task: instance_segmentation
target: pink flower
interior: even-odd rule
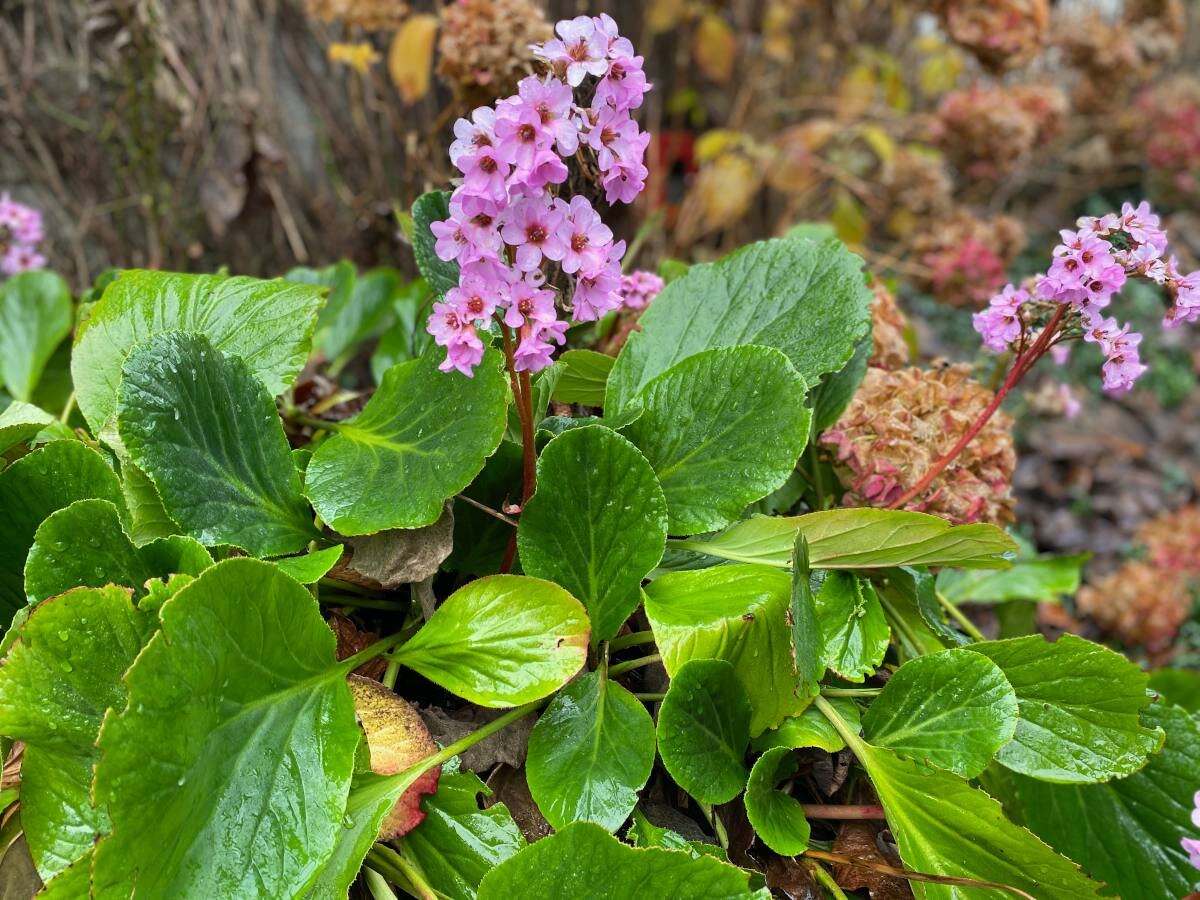
[[[552,134],[544,128],[538,110],[519,101],[518,103],[501,107],[501,113],[497,119],[495,129],[499,152],[514,164],[518,174],[528,173],[532,169],[539,154],[550,150],[554,141]]]
[[[1138,244],[1149,244],[1161,253],[1167,248],[1167,234],[1159,227],[1160,219],[1152,210],[1148,202],[1144,200],[1136,208],[1127,202],[1122,205],[1120,220],[1120,228]]]
[[[630,165],[640,164],[650,136],[640,131],[636,123],[629,116],[628,112],[622,112],[605,105],[598,112],[593,110],[594,119],[586,138],[588,144],[596,153],[598,166],[603,173],[620,164]]]
[[[609,204],[622,203],[630,203],[645,189],[645,180],[648,175],[648,169],[643,165],[637,164],[633,166],[618,165],[609,170],[601,180],[606,193],[606,200]]]
[[[552,364],[551,355],[554,349],[550,341],[560,345],[564,343],[567,324],[559,320],[529,328],[527,332],[523,331],[520,342],[514,353],[514,370],[536,372],[548,367]]]
[[[507,285],[493,277],[488,277],[491,273],[485,269],[463,271],[458,285],[446,292],[445,301],[455,312],[461,321],[473,323],[481,319],[488,319],[493,315],[497,307],[507,296]]]
[[[984,345],[993,351],[1002,352],[1020,337],[1022,329],[1020,310],[1021,306],[1030,299],[1028,292],[1009,284],[998,294],[992,297],[987,309],[973,315],[973,324],[976,331],[982,336]]]
[[[622,275],[618,291],[622,297],[624,309],[643,310],[662,290],[664,286],[664,280],[655,274],[644,270],[638,270],[626,275]]]
[[[542,288],[527,278],[518,278],[511,286],[510,298],[504,318],[505,324],[512,328],[520,328],[529,324],[546,325],[557,320],[557,312],[554,305],[555,293],[551,290]]]
[[[438,366],[441,370],[447,372],[456,369],[469,377],[473,376],[473,370],[482,358],[484,351],[484,346],[470,321],[464,319],[451,303],[434,303],[434,309],[429,318],[427,329],[433,336],[437,344],[446,348],[448,357]]]
[[[518,85],[519,97],[538,114],[542,127],[553,137],[558,152],[564,156],[572,156],[578,148],[580,123],[574,114],[573,95],[570,87],[548,75],[543,81],[533,75],[521,80]]]
[[[610,64],[608,72],[597,85],[593,101],[594,105],[606,104],[619,111],[627,111],[640,107],[644,96],[651,88],[643,69],[644,57],[631,55],[616,58]]]
[[[1066,384],[1059,384],[1059,393],[1062,404],[1063,416],[1067,419],[1072,419],[1077,416],[1082,409],[1082,405],[1075,395],[1070,386]]]
[[[1184,837],[1180,840],[1184,851],[1188,853],[1190,864],[1200,870],[1200,840]],[[1194,808],[1191,814],[1192,824],[1200,830],[1200,790],[1193,795]]]
[[[465,177],[461,188],[466,194],[491,200],[502,204],[507,200],[508,192],[506,181],[511,168],[510,162],[499,151],[495,146],[485,145],[460,157],[456,164]]]
[[[1173,302],[1163,321],[1164,328],[1174,328],[1184,323],[1200,320],[1200,269],[1182,276],[1178,272],[1176,259],[1171,256],[1166,265],[1166,285]]]
[[[501,228],[501,234],[506,244],[517,248],[515,262],[517,270],[528,273],[539,267],[544,258],[556,261],[562,260],[567,250],[560,233],[564,213],[544,196],[522,198],[507,210]]]
[[[436,239],[434,251],[440,259],[447,261],[455,260],[464,265],[480,260],[497,258],[502,246],[494,213],[496,205],[483,198],[457,194],[450,201],[451,218],[431,223],[430,228]]]
[[[1138,347],[1142,339],[1142,334],[1129,331],[1129,325],[1122,328],[1109,327],[1099,342],[1107,358],[1102,366],[1103,386],[1107,392],[1121,394],[1131,389],[1134,383],[1148,368],[1140,362]]]
[[[492,107],[479,107],[472,112],[470,120],[459,118],[454,125],[455,140],[451,145],[449,151],[451,161],[457,168],[459,158],[482,147],[494,145],[495,139],[494,129],[496,114]]]
[[[552,150],[543,150],[538,152],[529,169],[513,174],[509,184],[513,196],[539,192],[549,184],[561,184],[567,179],[568,171],[561,158]]]
[[[0,273],[7,275],[15,275],[27,271],[44,268],[47,262],[46,257],[39,253],[33,246],[22,244],[14,244],[4,254],[0,261]]]
[[[484,345],[472,331],[470,335],[446,345],[447,357],[439,366],[440,370],[447,372],[457,370],[468,377],[473,377],[474,368],[479,364],[484,354]]]
[[[562,260],[562,270],[570,275],[580,271],[589,272],[595,271],[606,265],[613,234],[585,197],[576,194],[567,205],[563,200],[556,201],[564,213],[560,234],[565,246],[565,254]]]
[[[573,19],[558,22],[555,29],[560,39],[551,39],[535,51],[558,68],[565,68],[566,81],[572,87],[578,87],[588,75],[603,76],[608,68],[607,56],[608,42],[607,35],[597,29],[595,20],[585,16],[579,16]]]
[[[603,268],[591,273],[581,273],[577,279],[572,299],[573,318],[578,322],[595,321],[608,312],[619,308],[622,304],[620,262],[625,250],[625,241],[618,241],[611,249],[607,263]]]

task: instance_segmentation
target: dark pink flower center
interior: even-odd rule
[[[547,236],[547,231],[543,225],[536,223],[528,227],[526,234],[527,238],[527,242],[535,244],[540,244],[546,240]]]
[[[537,133],[533,125],[528,123],[518,126],[517,133],[518,140],[524,143],[534,143]]]
[[[577,232],[571,236],[571,249],[576,253],[580,253],[590,244],[586,234]]]

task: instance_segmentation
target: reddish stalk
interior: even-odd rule
[[[926,474],[911,488],[889,505],[887,509],[896,509],[904,506],[923,493],[930,485],[976,436],[1000,406],[1008,394],[1048,349],[1057,333],[1059,325],[1068,308],[1066,305],[1060,305],[1039,337],[1029,349],[1015,359],[1007,376],[991,401],[951,449],[934,463]]]
[[[503,339],[505,361],[521,427],[523,452],[523,477],[521,506],[523,507],[535,490],[536,472],[536,449],[533,425],[532,396],[531,380],[528,372],[517,373],[514,364],[513,339],[509,327],[501,321],[500,326]],[[509,572],[515,558],[516,548],[516,530],[511,537],[499,570],[502,575]]]
[[[806,818],[828,820],[882,820],[886,818],[882,806],[876,805],[807,804],[802,804],[803,811]]]

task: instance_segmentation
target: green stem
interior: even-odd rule
[[[879,591],[879,598],[892,628],[899,632],[901,637],[908,645],[914,656],[920,656],[920,645],[908,624],[898,612],[894,606],[883,593]]]
[[[847,900],[847,896],[828,871],[819,863],[814,860],[804,860],[805,866],[813,877],[820,883],[834,900]]]
[[[973,622],[953,603],[946,598],[940,591],[935,591],[936,599],[943,608],[963,629],[969,635],[979,642],[985,642],[986,638]]]
[[[865,745],[855,730],[851,729],[847,722],[843,719],[825,697],[819,695],[813,699],[813,703],[832,725],[855,755],[862,759]]]
[[[654,642],[654,636],[652,631],[642,631],[640,632],[634,632],[614,638],[609,645],[609,649],[612,654],[633,646]]]
[[[879,695],[883,689],[867,688],[837,688],[827,687],[821,689],[821,695],[827,697],[841,698],[868,697],[874,697]]]
[[[634,693],[633,696],[639,700],[649,702],[661,701],[666,697],[665,693],[657,693],[651,692],[649,693]]]
[[[700,808],[714,830],[714,832],[722,848],[728,849],[729,843],[728,835],[724,824],[716,814],[711,804],[697,801]]]
[[[362,872],[363,881],[370,895],[376,900],[398,899],[389,885],[389,880],[402,888],[406,893],[418,890],[403,878],[401,872],[389,872],[387,877],[376,869],[364,865]],[[379,861],[373,860],[377,866]]]
[[[69,418],[75,407],[76,403],[76,395],[74,391],[72,391],[67,399],[60,417],[60,422],[64,424],[68,422]]]
[[[637,659],[618,663],[609,667],[609,675],[613,677],[635,669],[647,666],[661,661],[661,655],[656,653]]]
[[[320,597],[320,602],[330,606],[343,606],[390,611],[396,611],[400,608],[401,604],[397,602],[342,594],[325,594]],[[325,584],[323,579],[320,583]]]
[[[295,411],[289,413],[287,417],[290,421],[296,424],[308,426],[316,431],[338,431],[341,427],[341,423],[322,419],[310,416],[306,414]]]
[[[351,672],[366,662],[385,653],[406,637],[402,632],[380,639],[361,651],[343,660],[339,665],[347,673]]]
[[[394,690],[400,666],[399,662],[394,659],[390,659],[388,663],[381,682],[390,690]]]

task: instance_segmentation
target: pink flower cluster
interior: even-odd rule
[[[1200,870],[1200,840],[1185,837],[1180,840],[1184,851],[1188,853],[1190,864]],[[1194,808],[1191,815],[1191,819],[1196,828],[1200,830],[1200,791],[1197,791],[1193,798]]]
[[[558,317],[557,291],[550,286],[546,269],[553,263],[571,288],[570,315],[575,322],[594,321],[622,304],[620,265],[626,242],[617,240],[585,196],[561,197],[556,191],[568,178],[567,161],[585,152],[594,159],[608,203],[630,203],[643,189],[648,172],[642,161],[650,135],[639,130],[631,115],[649,89],[642,61],[608,15],[559,21],[556,38],[532,49],[550,65],[548,75],[520,80],[517,95],[499,101],[494,108],[482,107],[456,123],[449,158],[463,176],[450,199],[450,218],[432,224],[438,258],[460,264],[460,281],[435,307],[427,328],[448,355],[441,368],[471,375],[485,347],[476,330],[479,322],[497,316],[518,335],[513,364],[518,371],[538,371],[550,365],[554,344],[563,344],[568,323]],[[576,104],[576,93],[591,93],[590,106]]]
[[[1143,277],[1164,287],[1172,302],[1162,324],[1168,329],[1200,318],[1200,271],[1181,275],[1175,256],[1166,256],[1168,238],[1147,201],[1135,206],[1125,203],[1120,214],[1079,218],[1076,231],[1063,230],[1049,270],[1035,279],[1032,292],[1040,300],[1066,305],[1075,316],[1085,341],[1098,344],[1106,357],[1102,370],[1104,390],[1118,394],[1128,390],[1147,369],[1140,361],[1138,348],[1143,336],[1105,314],[1113,298],[1130,277]],[[1014,347],[1023,351],[1027,334],[1022,308],[1035,300],[1030,291],[1009,285],[991,299],[988,307],[974,316],[974,325],[987,347],[998,352]]]
[[[642,270],[638,270],[626,275],[622,275],[618,291],[622,299],[624,308],[632,310],[641,310],[646,308],[649,304],[662,290],[664,286],[664,280],[656,274]]]
[[[43,268],[47,259],[37,251],[37,246],[44,238],[42,214],[39,210],[11,200],[8,193],[0,194],[0,274],[14,275],[27,270]]]

